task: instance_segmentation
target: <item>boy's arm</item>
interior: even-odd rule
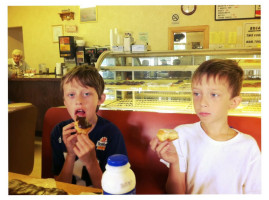
[[[72,183],[72,178],[74,165],[75,159],[76,156],[74,155],[67,154],[63,167],[60,174],[57,176],[55,176],[55,180],[58,181],[69,183]]]
[[[84,135],[82,134],[77,136],[77,142],[73,149],[75,151],[74,152],[85,165],[92,182],[93,187],[100,188],[101,188],[101,185],[102,171],[100,167],[99,163],[96,156],[95,145],[89,138],[88,135]]]
[[[179,165],[178,161],[177,163],[171,164],[170,164],[168,176],[166,184],[166,192],[170,194],[185,194],[186,192],[186,178],[185,180],[186,175],[185,174],[187,173],[180,172]]]
[[[102,174],[103,174],[98,162],[96,158],[95,161],[93,161],[86,165],[86,168],[90,176],[93,186],[97,188],[101,188],[101,182]]]
[[[258,146],[255,142],[255,145],[252,150],[248,151],[250,152],[248,156],[250,157],[250,161],[246,167],[246,169],[247,177],[243,186],[243,193],[246,194],[261,194],[261,154]]]
[[[180,173],[179,158],[176,149],[173,143],[167,141],[161,142],[158,141],[160,140],[156,137],[151,140],[150,145],[152,150],[156,152],[159,158],[169,163],[169,171],[167,180],[166,185],[166,192],[170,194],[185,194],[186,188],[185,173],[181,172]]]
[[[68,183],[72,183],[73,171],[76,156],[72,149],[72,148],[76,141],[76,135],[71,135],[71,133],[75,131],[73,128],[73,123],[70,123],[63,127],[59,126],[56,126],[52,132],[51,137],[51,141],[54,157],[54,168],[56,168],[56,172],[53,173],[57,174],[59,175],[55,175],[55,180]],[[61,131],[62,133],[62,140],[66,146],[67,152],[66,158],[64,159],[62,150],[60,147],[59,137]]]

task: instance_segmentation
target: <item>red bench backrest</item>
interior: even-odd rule
[[[156,134],[159,128],[174,128],[181,124],[193,123],[199,120],[197,116],[193,114],[165,113],[128,111],[122,111],[100,110],[98,114],[112,122],[120,129],[124,137],[125,142],[131,167],[136,176],[137,185],[136,189],[138,194],[159,194],[165,192],[165,183],[167,178],[168,170],[166,166],[160,162],[158,158],[151,150],[149,146],[149,142]],[[52,163],[52,154],[50,144],[50,135],[51,131],[56,124],[62,121],[70,118],[66,108],[59,108],[53,107],[48,110],[45,116],[44,120],[42,140],[42,177],[45,178],[52,177],[51,169]],[[231,116],[229,119],[229,124],[240,131],[252,135],[257,141],[260,148],[261,146],[261,119],[253,117],[237,117]]]

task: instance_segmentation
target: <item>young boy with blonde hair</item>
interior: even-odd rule
[[[105,100],[104,87],[104,83],[103,79],[99,73],[94,67],[84,66],[77,66],[62,77],[61,84],[61,89],[63,94],[64,103],[72,119],[59,123],[53,130],[51,134],[51,142],[53,153],[53,171],[56,180],[64,182],[101,188],[101,182],[102,174],[105,170],[105,166],[107,162],[107,158],[111,155],[116,154],[122,154],[127,155],[127,153],[123,137],[119,129],[111,122],[97,115],[97,112],[100,106]],[[77,134],[76,128],[74,128],[77,117],[86,117],[87,121],[91,124],[91,128],[87,134]]]
[[[214,59],[203,62],[194,73],[192,79],[192,88],[194,109],[200,120],[199,122],[193,124],[181,125],[175,128],[179,135],[179,139],[172,142],[165,141],[160,143],[157,138],[153,138],[150,143],[152,150],[155,151],[161,160],[169,166],[169,172],[166,187],[167,193],[182,194],[236,194],[261,193],[261,157],[259,148],[254,138],[237,130],[230,127],[228,123],[228,111],[237,107],[241,103],[240,91],[242,86],[243,76],[243,71],[234,60],[226,60]]]

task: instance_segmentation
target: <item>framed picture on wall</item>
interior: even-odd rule
[[[96,22],[97,20],[97,10],[95,5],[94,7],[90,7],[84,8],[85,7],[80,7],[80,22]]]
[[[54,44],[55,43],[59,41],[58,37],[61,36],[63,36],[63,26],[61,25],[54,25],[52,26],[53,40]]]

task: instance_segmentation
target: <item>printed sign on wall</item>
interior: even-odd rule
[[[244,46],[247,47],[261,47],[261,24],[259,23],[247,23],[245,24],[244,35]]]

